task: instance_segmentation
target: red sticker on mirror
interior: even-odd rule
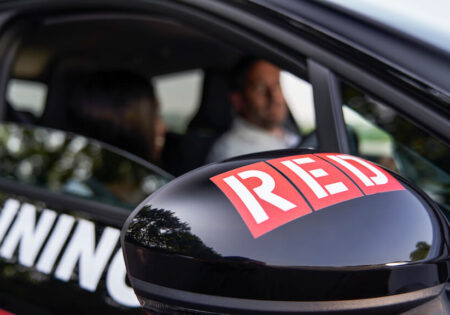
[[[390,174],[381,168],[372,163],[358,157],[344,154],[316,154],[332,163],[346,173],[360,188],[366,195],[398,190],[404,190],[404,187]]]
[[[252,164],[228,171],[210,178],[228,198],[240,215],[252,234],[256,238],[278,227],[298,218],[313,212],[310,206],[315,210],[326,208],[338,203],[372,194],[405,189],[392,175],[379,167],[363,159],[343,154],[329,154],[309,154],[285,157]]]
[[[351,180],[336,167],[320,158],[311,154],[275,159],[267,161],[288,177],[292,182],[304,195],[315,210],[318,210],[332,205],[341,202],[363,196],[362,192],[359,189]]]
[[[272,230],[297,218],[313,212],[298,191],[278,172],[270,166],[263,162],[259,162],[232,170],[210,178],[222,191],[225,194],[235,207],[255,238],[256,238]]]

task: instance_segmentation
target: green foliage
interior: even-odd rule
[[[428,254],[430,249],[430,245],[425,242],[419,242],[415,245],[417,249],[413,251],[410,255],[411,260],[413,261],[422,260],[426,258]]]
[[[127,233],[127,237],[139,244],[146,247],[184,255],[194,257],[206,259],[218,258],[220,257],[212,248],[205,246],[201,239],[191,233],[191,229],[187,223],[182,222],[176,217],[172,211],[161,209],[151,208],[151,206],[145,206],[133,220],[128,229]]]

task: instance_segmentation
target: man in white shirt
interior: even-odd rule
[[[230,130],[220,137],[213,146],[207,157],[208,162],[218,161],[235,156],[255,152],[296,147],[300,141],[300,136],[285,129],[283,125],[288,113],[287,106],[280,85],[280,68],[264,60],[246,60],[238,69],[235,76],[237,90],[231,94],[231,102],[238,116],[234,120]]]

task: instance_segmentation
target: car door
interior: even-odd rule
[[[351,131],[349,137],[345,124],[339,85],[339,77],[351,82],[358,82],[362,89],[387,100],[389,105],[401,110],[403,115],[432,130],[433,135],[439,134],[445,138],[445,127],[449,124],[434,110],[430,110],[422,99],[428,94],[418,90],[411,91],[403,87],[416,84],[407,75],[399,72],[398,67],[386,64],[366,50],[359,50],[354,48],[351,41],[340,42],[331,29],[315,28],[317,21],[308,20],[308,11],[302,16],[301,7],[296,8],[294,4],[307,1],[291,2],[292,7],[290,11],[276,5],[283,2],[267,1],[241,2],[239,6],[222,1],[172,2],[149,1],[132,3],[143,12],[165,12],[190,25],[205,29],[209,32],[217,34],[219,38],[230,41],[245,50],[269,59],[295,74],[309,79],[313,86],[317,125],[317,137],[320,150],[331,152],[347,152],[351,150],[350,141],[358,136],[358,130]],[[33,162],[20,164],[21,168],[9,176],[3,189],[9,193],[39,200],[45,195],[45,204],[42,209],[48,208],[53,211],[60,209],[67,215],[74,211],[83,215],[83,220],[95,221],[98,216],[89,207],[105,211],[104,223],[116,228],[120,226],[122,212],[114,208],[124,201],[115,195],[111,196],[111,191],[117,192],[113,183],[106,189],[100,190],[92,201],[90,192],[95,191],[95,183],[72,181],[72,175],[52,175],[57,178],[55,186],[53,178],[44,189],[51,190],[47,195],[38,187],[29,188],[26,175]],[[31,203],[27,198],[20,204],[12,201],[5,206],[12,214],[21,213],[22,203]],[[92,290],[92,284],[86,285],[84,277],[78,275],[79,281],[69,282]],[[10,227],[15,225],[12,218],[10,224],[6,224],[4,242],[8,239]],[[61,275],[58,262],[52,268],[51,274]],[[38,263],[47,243],[43,242],[37,254]],[[62,158],[60,164],[65,169],[71,160],[70,156],[67,160]],[[20,175],[19,184],[13,185],[8,181]],[[70,308],[73,304],[66,300],[57,300]],[[7,66],[8,57],[6,48],[2,60]],[[13,148],[17,145],[17,139],[6,142]],[[336,16],[330,13],[328,23],[333,23]],[[43,241],[52,239],[50,231]],[[266,8],[253,4],[256,2],[265,4]],[[121,170],[113,167],[104,167],[107,170]],[[307,6],[314,7],[323,5],[311,3]],[[36,209],[35,223],[39,224],[37,213]],[[410,95],[421,95],[416,100]],[[108,9],[117,9],[113,4]],[[80,165],[90,164],[80,161]],[[9,194],[5,199],[5,204],[9,199]],[[80,293],[90,290],[80,289]],[[67,243],[72,240],[68,235]],[[403,41],[396,41],[400,46]],[[98,239],[103,239],[100,232]],[[54,4],[51,0],[46,4]],[[61,217],[55,218],[56,223]],[[7,84],[2,82],[2,88]],[[80,169],[89,169],[85,166]],[[17,291],[23,290],[17,287]]]
[[[132,209],[146,196],[170,180],[171,176],[156,167],[99,142],[77,135],[40,127],[23,126],[12,123],[1,123],[0,131],[0,308],[15,313],[90,313],[129,314],[139,312],[137,299],[127,283],[122,253],[119,242],[119,235],[122,224]]]

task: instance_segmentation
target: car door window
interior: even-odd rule
[[[189,123],[198,109],[200,102],[203,84],[204,74],[201,69],[193,69],[191,70],[167,74],[153,77],[152,80],[159,103],[159,109],[169,131],[180,133],[185,133]]]
[[[286,71],[282,71],[280,77],[280,83],[286,102],[295,122],[297,127],[301,132],[302,135],[307,135],[314,131],[315,127],[315,115],[312,85],[308,82]]]
[[[26,127],[11,123],[0,124],[0,178],[49,190],[54,192],[72,195],[87,199],[120,207],[132,209],[147,196],[170,180],[171,176],[149,164],[145,166],[132,158],[128,158],[112,147],[84,137],[41,127]]]
[[[450,213],[450,153],[448,146],[400,115],[393,109],[365,94],[348,84],[342,82],[343,110],[345,122],[349,130],[351,140],[357,143],[352,154],[360,155],[400,174],[422,189],[441,206],[448,218]]]
[[[6,99],[11,107],[15,110],[21,112],[31,115],[35,118],[37,118],[41,116],[44,110],[45,103],[47,94],[47,88],[46,84],[39,82],[35,81],[15,79],[12,79],[8,82],[6,94]]]

